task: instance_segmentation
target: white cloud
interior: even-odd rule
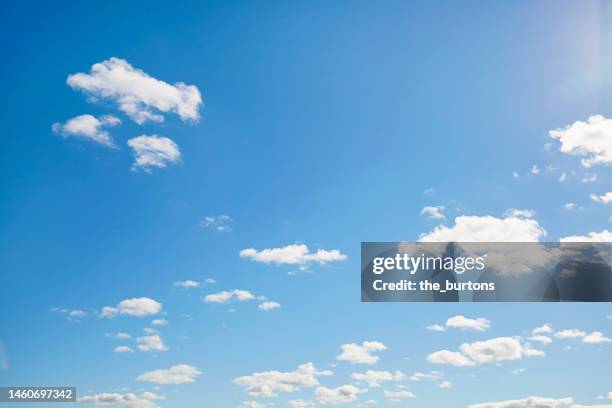
[[[257,372],[247,376],[235,378],[233,382],[238,385],[245,387],[247,394],[258,397],[273,397],[278,395],[277,392],[294,392],[306,387],[311,387],[319,385],[316,376],[329,376],[334,373],[328,370],[318,371],[311,362],[300,365],[296,370],[289,372],[271,371],[261,372]]]
[[[612,405],[608,404],[598,404],[594,405],[572,405],[571,408],[612,408]]]
[[[540,173],[541,171],[541,170],[538,166],[534,164],[531,169],[532,170],[530,170],[532,174],[536,175]]]
[[[434,325],[427,326],[426,329],[432,331],[440,332],[444,332],[446,330],[445,327],[438,324],[434,324]]]
[[[105,115],[98,118],[89,114],[83,114],[70,119],[64,123],[55,122],[52,126],[53,132],[64,137],[73,137],[90,140],[108,147],[117,148],[117,147],[109,133],[105,128],[113,127],[120,123],[119,119],[111,115]]]
[[[387,349],[383,343],[374,341],[364,341],[361,345],[355,344],[357,343],[344,344],[340,346],[342,351],[341,354],[336,357],[337,360],[344,361],[348,361],[354,364],[373,364],[378,363],[379,357],[371,354],[374,352],[383,351]]]
[[[137,338],[138,349],[145,352],[160,351],[167,351],[168,347],[164,343],[160,336],[157,334],[153,334],[155,335],[150,335]]]
[[[89,314],[83,310],[77,309],[61,308],[57,307],[53,307],[52,309],[51,307],[51,312],[58,313],[66,315],[66,319],[69,321],[79,322],[81,318],[85,317]]]
[[[312,401],[308,401],[301,399],[297,399],[295,400],[290,400],[289,403],[290,404],[292,408],[311,408],[315,406],[315,405]]]
[[[265,301],[258,306],[258,308],[264,311],[269,311],[278,308],[282,307],[281,306],[279,303],[271,301]]]
[[[410,380],[415,381],[420,381],[424,379],[427,380],[441,380],[443,377],[441,372],[437,371],[431,371],[430,373],[426,373],[418,372],[414,373],[410,378]]]
[[[512,174],[513,178],[517,179],[518,178],[520,177],[518,172],[517,171],[513,171]]]
[[[548,324],[544,324],[544,325],[537,327],[531,331],[533,335],[542,334],[546,334],[553,333],[553,331],[552,327]]]
[[[587,122],[577,121],[563,128],[549,131],[549,136],[559,140],[561,145],[560,150],[562,153],[586,157],[581,160],[581,164],[585,167],[590,167],[594,165],[608,165],[612,164],[612,120],[606,118],[600,115],[595,115],[588,118]]]
[[[253,248],[244,249],[240,251],[240,257],[249,258],[253,261],[268,264],[272,263],[277,264],[305,264],[311,262],[317,262],[321,264],[337,261],[344,261],[347,257],[338,250],[329,250],[319,249],[315,252],[310,252],[308,247],[304,244],[292,244],[284,247],[265,249],[258,251]]]
[[[100,317],[113,317],[118,314],[139,317],[158,314],[162,309],[162,304],[150,298],[144,297],[139,298],[135,298],[123,300],[115,307],[106,306],[102,310]]]
[[[120,353],[132,353],[133,351],[133,349],[127,346],[117,346],[114,350],[115,352]]]
[[[164,168],[169,164],[178,162],[182,156],[176,143],[170,139],[165,137],[154,135],[141,135],[128,140],[127,144],[133,151],[135,161],[132,165],[132,170],[142,169],[146,172],[150,172],[152,168]]]
[[[440,383],[439,382],[438,387],[444,389],[448,389],[452,388],[452,383],[448,381],[444,381]]]
[[[400,371],[395,371],[394,373],[387,371],[381,371],[369,370],[363,373],[354,373],[350,376],[353,380],[365,383],[371,388],[380,387],[383,382],[388,381],[402,381],[406,377],[405,374]]]
[[[599,196],[593,193],[589,195],[592,201],[601,203],[605,204],[609,204],[612,203],[612,192],[607,192],[604,194]]]
[[[477,318],[475,319],[467,318],[461,315],[457,315],[448,319],[446,322],[446,328],[454,328],[463,330],[484,331],[489,328],[491,323],[490,320],[483,318]]]
[[[183,288],[189,289],[192,288],[196,288],[202,286],[202,284],[203,283],[192,280],[187,280],[183,281],[178,281],[173,283],[173,286]]]
[[[592,183],[597,181],[598,179],[598,178],[597,174],[586,174],[581,180],[582,183]]]
[[[559,182],[563,182],[566,181],[567,177],[566,173],[564,171],[559,178],[558,180]]]
[[[445,220],[445,216],[444,216],[443,212],[445,208],[444,206],[426,206],[421,210],[420,215],[425,215],[429,217],[429,218]]]
[[[502,401],[500,402],[491,402],[469,405],[469,408],[554,408],[571,405],[573,402],[573,398],[565,398],[557,399],[538,397],[531,396],[523,399]]]
[[[237,407],[240,408],[263,408],[266,406],[253,400],[248,400],[250,401],[244,401]]]
[[[159,369],[147,372],[144,373],[137,378],[138,381],[155,383],[156,384],[177,384],[192,383],[201,373],[197,368],[187,364],[180,364],[178,365],[174,365],[167,369]]]
[[[211,228],[216,230],[220,232],[228,232],[232,229],[230,225],[232,219],[227,215],[217,215],[215,216],[206,216],[201,220],[200,225],[205,228]]]
[[[552,339],[550,337],[543,335],[532,335],[534,336],[527,337],[527,340],[541,343],[543,345],[547,345],[551,343],[552,343]]]
[[[156,408],[159,406],[151,401],[153,400],[160,399],[165,399],[155,394],[148,392],[144,392],[139,396],[132,393],[121,394],[117,393],[102,393],[89,396],[84,396],[77,399],[79,403],[91,404],[97,406],[111,405],[129,408]]]
[[[357,394],[367,392],[367,390],[358,388],[358,387],[351,385],[343,385],[332,389],[325,387],[317,387],[315,390],[315,396],[318,402],[324,405],[335,405],[353,402],[358,400]]]
[[[565,329],[567,330],[562,330],[555,333],[554,336],[557,338],[561,339],[578,338],[582,338],[586,336],[588,334],[583,331],[576,329]]]
[[[168,324],[168,321],[165,319],[156,319],[151,322],[154,325],[159,326],[163,326]]]
[[[231,291],[223,291],[207,295],[204,298],[204,302],[209,303],[217,303],[224,304],[228,303],[233,300],[242,301],[247,301],[256,299],[256,296],[247,290],[236,289]]]
[[[492,216],[460,216],[455,218],[455,224],[450,227],[444,225],[440,225],[430,232],[419,236],[419,241],[426,242],[536,242],[542,237],[546,237],[546,231],[539,225],[537,221],[523,216],[518,216],[515,209],[513,212],[500,219]],[[520,215],[530,214],[529,210],[523,210]]]
[[[598,331],[595,331],[585,336],[584,336],[582,341],[585,343],[592,344],[599,344],[603,343],[612,342],[612,339],[609,338],[603,335],[603,333]]]
[[[110,338],[119,339],[130,339],[131,337],[129,334],[121,332],[119,332],[114,334],[110,333],[108,333],[107,332],[106,337]]]
[[[411,392],[403,390],[397,391],[391,391],[385,390],[384,392],[384,396],[390,400],[395,402],[399,402],[403,399],[410,399],[415,397],[415,395]]]
[[[585,236],[577,235],[564,237],[560,238],[560,242],[612,242],[612,231],[604,230],[600,232],[590,232]]]
[[[540,356],[545,355],[542,351],[533,349],[529,344],[523,345],[518,338],[506,337],[499,337],[493,339],[471,343],[465,343],[461,345],[458,352],[443,350],[432,353],[426,358],[430,363],[437,364],[445,364],[460,367],[504,361],[522,359],[523,357]]]
[[[161,113],[175,112],[184,121],[188,120],[197,121],[199,117],[199,108],[202,102],[201,94],[197,87],[179,82],[172,85],[152,77],[142,71],[131,66],[127,61],[114,57],[93,65],[89,73],[79,73],[68,76],[67,83],[73,89],[82,91],[94,100],[103,99],[109,100],[115,103],[119,109],[137,123],[141,124],[147,121],[161,122],[165,119]]]
[[[576,208],[578,206],[574,203],[573,203],[569,202],[571,203],[566,203],[564,206],[565,209],[568,210],[572,210]]]

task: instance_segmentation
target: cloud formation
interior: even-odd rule
[[[119,394],[121,393],[101,393],[93,395],[80,397],[76,400],[80,403],[91,404],[96,406],[105,405],[112,405],[127,408],[156,408],[159,406],[151,401],[164,398],[150,392],[144,392],[139,396],[133,393]]]
[[[142,169],[146,172],[150,172],[152,168],[164,168],[169,164],[176,163],[181,159],[181,154],[177,144],[170,139],[165,137],[154,135],[142,135],[128,140],[127,144],[133,150],[134,160],[132,166],[132,170]]]
[[[363,373],[355,373],[351,374],[351,378],[356,381],[362,382],[367,384],[371,388],[375,388],[380,387],[383,382],[388,381],[401,381],[407,376],[400,371],[395,371],[394,373],[387,371],[381,371],[369,370]]]
[[[612,120],[608,119],[601,115],[592,115],[586,122],[578,121],[563,128],[549,131],[549,136],[560,141],[560,151],[566,154],[585,157],[581,161],[582,165],[587,168],[596,165],[608,165],[612,164]]]
[[[337,360],[344,361],[348,361],[354,364],[373,364],[378,363],[379,357],[372,354],[374,352],[387,350],[386,346],[383,343],[375,341],[364,341],[361,345],[355,344],[357,343],[344,344],[340,346],[342,351],[341,354],[336,357]]]
[[[158,314],[162,309],[162,304],[148,297],[143,297],[139,298],[135,298],[123,300],[115,307],[107,306],[103,308],[100,317],[107,318],[116,316],[116,314],[137,317],[141,317]]]
[[[184,121],[197,121],[199,117],[199,108],[202,103],[201,93],[196,86],[178,82],[173,85],[152,77],[143,71],[135,68],[123,59],[113,57],[109,59],[93,65],[88,73],[78,73],[71,75],[67,78],[67,84],[73,89],[81,91],[90,97],[90,101],[105,100],[115,103],[117,108],[138,124],[142,124],[147,121],[164,122],[163,113],[175,112]]]
[[[491,402],[469,405],[469,408],[556,408],[573,404],[573,398],[567,398],[555,399],[531,396],[523,399],[502,401],[498,402]]]
[[[321,264],[337,261],[344,261],[347,257],[338,250],[329,250],[319,249],[315,252],[310,252],[308,247],[304,244],[292,244],[284,247],[265,249],[258,251],[254,248],[242,249],[239,254],[241,258],[248,258],[255,262],[268,264],[272,263],[277,265],[284,264],[304,264],[312,262],[317,262]]]
[[[602,242],[600,243],[612,242],[612,231],[604,230],[600,232],[590,232],[586,235],[578,235],[568,236],[560,238],[560,242]]]
[[[324,405],[335,405],[353,402],[358,400],[357,394],[367,392],[367,390],[359,388],[353,385],[343,385],[336,388],[318,387],[315,390],[315,396],[318,402]]]
[[[89,114],[83,114],[70,119],[64,123],[55,122],[52,126],[53,132],[64,137],[72,137],[89,140],[111,148],[118,148],[110,135],[106,128],[113,127],[120,124],[120,120],[112,115],[105,115],[98,118]]]
[[[421,210],[420,215],[424,215],[430,217],[428,218],[445,220],[446,219],[443,213],[443,212],[445,208],[444,206],[426,206]]]
[[[159,369],[143,373],[143,374],[137,377],[137,381],[148,382],[162,385],[167,384],[181,384],[194,382],[201,373],[197,368],[187,364],[181,364],[175,365],[167,369]]]

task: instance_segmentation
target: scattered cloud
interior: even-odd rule
[[[253,248],[244,249],[240,251],[240,257],[245,258],[249,258],[253,261],[268,264],[272,263],[277,265],[284,264],[304,264],[312,262],[317,262],[321,264],[337,261],[344,261],[347,257],[338,250],[329,250],[319,249],[315,252],[310,252],[309,248],[304,244],[292,244],[284,247],[265,249],[258,251]]]
[[[597,181],[598,179],[598,178],[597,174],[586,174],[581,180],[582,183],[592,183]]]
[[[149,335],[137,338],[138,349],[145,352],[162,351],[167,351],[168,347],[164,343],[161,337],[157,334],[152,334],[154,335]]]
[[[469,408],[556,408],[564,406],[570,406],[573,402],[573,398],[566,398],[556,399],[531,396],[523,399],[515,400],[510,400],[498,402],[491,402],[469,405]]]
[[[457,315],[448,319],[446,322],[446,327],[464,330],[483,331],[490,327],[491,323],[490,320],[483,318],[477,318],[475,319],[467,318],[461,315]]]
[[[232,229],[230,224],[234,221],[227,215],[217,215],[215,216],[206,216],[201,220],[200,225],[205,228],[210,228],[215,230],[219,232],[230,232]]]
[[[207,303],[216,303],[225,304],[231,302],[232,300],[241,301],[247,301],[256,299],[256,296],[247,290],[235,289],[230,291],[223,291],[211,294],[205,296],[203,300]]]
[[[585,236],[577,235],[564,237],[560,238],[560,242],[612,242],[612,233],[607,230],[604,230],[600,232],[590,232]]]
[[[585,336],[584,336],[582,341],[585,343],[592,344],[600,344],[605,343],[612,342],[612,339],[609,338],[603,335],[603,333],[598,331],[595,331]]]
[[[247,376],[235,378],[233,382],[238,385],[246,388],[246,391],[249,395],[259,397],[273,397],[278,395],[278,392],[294,392],[307,387],[311,387],[319,385],[316,376],[332,376],[333,372],[326,370],[320,371],[315,368],[314,364],[309,362],[301,365],[296,370],[288,372],[274,371],[257,372]]]
[[[515,369],[510,372],[514,375],[518,375],[523,373],[527,370],[524,368],[518,368],[520,369]]]
[[[440,383],[439,382],[438,387],[444,389],[448,389],[452,388],[452,383],[448,381],[444,381]]]
[[[64,123],[55,122],[52,126],[53,132],[66,138],[72,137],[89,140],[111,148],[118,148],[106,128],[113,127],[121,123],[119,119],[111,115],[105,115],[98,118],[89,114],[83,114],[70,119]]]
[[[421,210],[420,215],[424,215],[430,218],[435,219],[439,219],[444,220],[446,219],[443,213],[443,212],[445,208],[444,206],[426,206]]]
[[[163,122],[164,118],[163,113],[174,112],[184,121],[197,121],[199,117],[199,108],[202,102],[201,94],[197,87],[178,82],[173,85],[157,79],[134,67],[124,60],[114,57],[93,65],[89,73],[78,73],[68,76],[67,83],[71,88],[84,92],[92,101],[101,100],[108,100],[116,104],[118,109],[127,115],[138,124],[142,124],[148,121]]]
[[[518,172],[517,171],[513,171],[512,173],[512,177],[516,179],[520,177]]]
[[[576,329],[565,329],[567,330],[562,330],[555,333],[554,336],[557,338],[562,339],[577,338],[581,338],[585,337],[587,333],[583,331]]]
[[[391,401],[395,402],[399,402],[403,399],[410,399],[415,397],[415,395],[411,392],[404,390],[395,391],[391,391],[385,390],[383,395]]]
[[[197,281],[191,280],[186,280],[182,281],[178,281],[173,283],[173,286],[183,288],[189,289],[190,288],[197,288],[202,286],[202,283]]]
[[[294,400],[290,400],[289,403],[290,404],[292,408],[312,408],[316,405],[311,401],[309,401],[301,399],[298,399]]]
[[[343,385],[333,389],[320,386],[315,389],[315,396],[318,402],[324,405],[335,405],[353,402],[358,400],[358,394],[366,392],[368,391],[365,389],[361,389],[352,385]]]
[[[139,317],[158,314],[162,309],[162,304],[148,297],[142,297],[140,298],[135,298],[123,300],[115,307],[106,306],[102,310],[100,317],[107,318],[116,316],[117,314]]]
[[[426,327],[427,330],[439,332],[443,332],[446,330],[444,326],[438,324],[434,324]]]
[[[240,408],[263,408],[266,406],[253,400],[248,400],[250,401],[244,401],[237,407]]]
[[[438,381],[436,380],[441,380],[443,377],[441,372],[437,371],[431,371],[430,373],[426,373],[418,372],[414,373],[410,378],[411,381],[431,380]]]
[[[165,168],[168,164],[177,163],[181,157],[180,151],[176,143],[169,138],[155,135],[141,135],[128,140],[127,144],[133,151],[135,161],[132,163],[132,170],[136,170],[141,169],[146,172],[150,172],[154,168]]]
[[[61,308],[57,307],[53,307],[52,309],[51,307],[51,312],[55,313],[59,313],[64,315],[66,316],[66,320],[71,321],[78,322],[81,318],[85,317],[89,314],[83,310],[77,309]]]
[[[168,324],[168,321],[165,319],[156,319],[151,322],[154,325],[159,326],[163,326]]]
[[[271,301],[266,301],[262,303],[257,307],[260,309],[267,312],[268,311],[281,307],[280,303],[275,302]]]
[[[530,171],[533,175],[537,175],[541,173],[541,169],[536,165],[534,164],[531,169]]]
[[[159,369],[147,372],[144,373],[137,378],[138,381],[147,382],[158,384],[177,384],[192,383],[201,373],[197,368],[187,364],[180,364],[178,365],[174,365],[167,369]]]
[[[131,347],[127,346],[117,346],[116,348],[115,346],[114,352],[121,353],[132,353],[133,351],[133,349]]]
[[[537,327],[531,331],[533,335],[542,334],[546,334],[553,333],[553,329],[550,324],[544,324],[544,325]]]
[[[565,209],[568,210],[572,210],[577,208],[577,204],[573,203],[569,202],[571,203],[566,203],[564,206]]]
[[[373,364],[378,363],[379,357],[372,354],[373,352],[383,351],[387,349],[383,343],[375,341],[364,341],[361,345],[355,344],[357,343],[344,344],[340,346],[342,351],[341,354],[336,357],[337,360],[344,361],[348,361],[354,364]]]
[[[599,196],[593,193],[589,195],[592,201],[601,203],[605,204],[609,204],[612,203],[612,192],[607,192],[604,194]]]
[[[365,383],[371,388],[375,388],[380,387],[383,382],[388,381],[401,381],[407,376],[400,371],[395,371],[394,373],[387,371],[381,371],[369,370],[363,373],[355,373],[351,374],[351,378],[356,381],[360,382]]]
[[[117,333],[107,333],[105,336],[109,338],[120,339],[129,339],[132,337],[128,334],[123,332],[119,332]]]
[[[139,396],[133,393],[119,394],[121,393],[103,393],[87,396],[80,397],[76,400],[80,403],[91,404],[96,406],[107,405],[112,405],[127,408],[156,408],[159,406],[151,401],[165,398],[146,391]]]
[[[560,182],[562,182],[566,181],[567,177],[567,175],[564,171],[560,176],[558,180]]]
[[[543,345],[547,345],[551,343],[552,343],[552,339],[550,337],[543,335],[532,335],[534,336],[527,337],[527,340],[541,343]]]
[[[601,115],[592,115],[586,122],[578,121],[563,128],[549,131],[549,136],[560,141],[560,151],[566,154],[585,157],[581,161],[582,166],[588,168],[594,165],[608,165],[612,164],[612,120],[608,119]]]

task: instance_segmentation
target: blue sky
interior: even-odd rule
[[[331,404],[316,388],[356,387],[361,391],[343,406],[356,406],[375,399],[377,406],[466,407],[471,404],[537,397],[560,399],[570,396],[576,405],[612,404],[612,400],[596,400],[612,391],[608,376],[612,342],[584,342],[595,331],[612,338],[612,308],[606,304],[362,304],[359,300],[359,242],[415,240],[436,230],[466,240],[497,236],[556,241],[566,236],[610,240],[610,180],[612,117],[609,7],[596,1],[488,2],[219,2],[115,4],[95,1],[85,4],[12,2],[5,5],[0,26],[3,40],[3,147],[1,151],[0,202],[0,385],[75,385],[80,396],[155,392],[165,400],[138,398],[130,407],[235,407],[246,401],[281,408],[296,400]],[[517,336],[524,348],[533,328],[550,324],[552,344],[530,343],[547,354],[461,367],[431,363],[426,357],[439,350],[459,351],[461,344]],[[117,96],[91,91],[91,66],[116,58],[165,85],[138,102],[131,115]],[[234,379],[268,371],[292,372],[308,361],[334,375],[313,375],[317,383],[271,397],[250,394]],[[144,373],[186,363],[201,372],[192,382],[160,385],[136,379]],[[342,345],[383,342],[376,364],[356,364],[340,359]],[[375,387],[355,383],[352,373],[400,370],[407,377]],[[425,328],[459,315],[491,322],[482,331],[464,327],[437,332]],[[268,298],[221,303],[205,302],[204,296],[237,289]],[[121,313],[121,300],[148,298],[164,306],[145,305],[142,317]],[[89,136],[69,131],[68,120],[89,114]],[[165,344],[156,351],[139,351],[137,337],[158,336]],[[187,92],[176,83],[196,88],[203,101],[178,99]],[[443,379],[412,381],[410,375],[440,371]],[[398,404],[385,397],[384,391],[415,394]],[[571,340],[557,337],[565,329],[583,331]],[[115,147],[91,139],[106,131]],[[156,165],[135,165],[137,156],[159,160]],[[185,279],[199,282],[195,289],[174,286]],[[61,309],[84,311],[85,316],[70,319]],[[281,305],[267,312],[257,307],[267,300]],[[137,124],[143,112],[164,117]],[[596,164],[580,164],[595,156],[593,148],[604,156]],[[117,308],[112,317],[100,317],[104,306]],[[112,339],[106,334],[128,333],[131,339]],[[79,73],[85,76],[71,86],[67,77]],[[140,135],[145,148],[127,145]],[[285,248],[262,261],[270,248]],[[154,319],[167,319],[168,325],[152,326]],[[130,347],[134,352],[115,353],[118,346]],[[91,131],[91,117],[103,124]],[[239,255],[253,247],[255,256]],[[556,139],[548,133],[561,128]],[[447,380],[453,388],[438,387]]]

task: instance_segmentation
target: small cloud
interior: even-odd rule
[[[512,173],[512,177],[516,179],[518,179],[520,177],[518,172],[517,171],[513,171]]]
[[[233,229],[230,224],[234,221],[227,215],[217,215],[215,216],[205,216],[200,222],[200,226],[204,228],[210,228],[215,230],[219,232],[229,232]]]
[[[440,383],[439,382],[438,387],[444,389],[448,389],[452,388],[452,383],[448,381],[444,381]]]
[[[52,309],[51,307],[51,312],[55,313],[59,313],[64,315],[66,316],[66,320],[70,321],[79,322],[81,318],[85,317],[89,314],[83,310],[77,309],[61,308],[57,307],[53,307]]]
[[[58,122],[52,125],[53,132],[66,138],[72,137],[89,140],[111,148],[118,148],[110,135],[106,128],[113,127],[120,124],[120,120],[112,115],[106,115],[98,118],[89,114],[84,114],[70,119],[63,124]]]
[[[312,262],[317,262],[320,264],[325,264],[329,262],[343,261],[347,259],[347,256],[343,254],[338,250],[329,250],[319,249],[315,252],[310,252],[309,248],[304,244],[292,244],[284,247],[265,249],[258,251],[253,248],[243,249],[239,254],[241,258],[248,258],[255,262],[267,264],[273,263],[278,265],[285,264],[304,264]]]
[[[121,332],[117,332],[119,333],[107,333],[105,336],[109,338],[118,339],[130,339],[131,337],[129,334]]]
[[[424,190],[424,194],[431,194],[436,190],[433,188],[428,188]]]
[[[532,175],[537,175],[541,173],[541,169],[536,165],[534,164],[531,169],[530,171]]]
[[[177,163],[181,159],[181,154],[177,144],[169,138],[155,135],[142,135],[128,140],[127,144],[133,150],[134,160],[131,168],[133,171],[141,169],[146,172],[150,172],[154,168],[164,168],[169,164]]]
[[[564,205],[564,209],[569,210],[573,210],[577,208],[577,204],[569,202]]]
[[[523,373],[527,370],[524,368],[518,368],[520,369],[515,369],[510,372],[514,375],[518,375]]]
[[[426,329],[432,331],[440,332],[444,332],[446,330],[445,327],[437,324],[435,324],[433,325],[427,326]]]
[[[133,351],[133,349],[127,346],[117,346],[114,350],[114,352],[121,353],[132,353]]]
[[[192,280],[185,280],[183,281],[178,281],[173,283],[173,286],[188,289],[193,288],[197,288],[203,285],[201,284],[203,283]]]
[[[267,312],[268,311],[281,307],[280,303],[275,302],[271,301],[266,301],[262,303],[257,307],[260,309]]]
[[[341,345],[341,354],[336,357],[337,360],[342,361],[348,361],[353,364],[373,364],[378,363],[379,357],[372,354],[375,352],[387,350],[386,346],[382,342],[372,341],[365,341],[360,345],[355,343],[345,344]]]
[[[180,364],[178,365],[174,365],[167,369],[160,369],[146,372],[136,378],[138,381],[149,382],[162,385],[165,384],[177,384],[192,383],[201,373],[197,368],[187,364]]]
[[[559,182],[563,182],[566,181],[567,177],[566,173],[564,171],[559,178],[558,180]]]
[[[168,324],[168,321],[165,319],[156,319],[152,321],[151,324],[158,326],[163,326]]]
[[[597,181],[598,179],[598,178],[597,174],[587,174],[581,179],[581,183],[593,183]]]
[[[223,291],[207,295],[203,299],[205,303],[217,303],[224,304],[228,303],[233,300],[242,301],[247,301],[256,299],[256,296],[247,290],[235,289],[231,291]]]
[[[150,298],[144,297],[139,298],[135,298],[123,300],[115,307],[107,306],[103,308],[100,317],[105,318],[109,318],[118,315],[124,315],[138,317],[142,317],[150,315],[154,315],[160,313],[162,309],[162,304]]]
[[[606,204],[612,203],[612,192],[608,192],[602,195],[591,194],[590,197],[592,201],[601,203]]]
[[[445,220],[446,219],[443,213],[443,212],[445,208],[444,206],[426,206],[421,210],[420,215],[424,215],[430,217],[428,218]]]
[[[155,335],[150,335],[137,338],[138,348],[139,350],[144,352],[163,351],[167,351],[168,347],[164,343],[162,339],[158,334],[153,334]]]

